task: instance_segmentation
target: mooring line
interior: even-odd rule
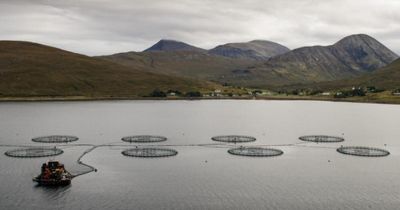
[[[92,147],[83,152],[78,158],[76,162],[80,165],[86,166],[86,167],[90,168],[90,170],[73,175],[73,178],[89,173],[95,171],[96,171],[98,170],[94,167],[88,164],[82,162],[81,159],[86,155],[95,149],[99,147],[100,146],[92,146]]]
[[[92,146],[92,147],[83,152],[78,158],[76,162],[80,165],[86,166],[86,167],[90,168],[90,170],[73,175],[73,178],[89,173],[94,171],[95,173],[97,170],[95,167],[85,163],[81,160],[83,157],[96,149],[100,147],[109,146],[114,146],[115,142],[111,143],[98,145],[88,144],[76,144],[73,146]],[[73,145],[68,145],[71,146]]]
[[[316,148],[331,149],[336,149],[339,147],[335,147],[331,146],[332,147],[328,146],[324,146],[310,145],[295,145],[293,146],[302,147]]]

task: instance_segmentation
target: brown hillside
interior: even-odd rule
[[[185,79],[164,75],[158,75],[153,73],[145,72],[142,66],[132,67],[127,67],[104,60],[73,53],[55,48],[30,42],[8,41],[0,41],[0,95],[3,96],[110,96],[135,96],[146,95],[156,88],[165,89],[176,89],[182,91],[193,90],[210,89],[214,89],[214,84]]]
[[[154,51],[150,52],[133,52],[121,53],[108,56],[99,57],[106,60],[130,67],[135,66],[140,66],[144,68],[148,68],[149,71],[163,74],[180,76],[188,78],[193,78],[205,80],[223,82],[225,75],[234,75],[236,71],[238,71],[254,63],[254,60],[244,59],[234,59],[216,55],[212,55],[204,52],[192,51],[170,51],[166,52],[162,51]]]

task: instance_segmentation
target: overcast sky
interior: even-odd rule
[[[88,55],[101,55],[129,51],[141,51],[163,38],[178,40],[200,47],[208,49],[220,44],[231,42],[241,42],[259,39],[274,41],[293,49],[303,46],[316,45],[329,45],[350,34],[363,33],[373,36],[394,51],[400,55],[400,0],[0,0],[0,40],[23,40],[37,42]]]

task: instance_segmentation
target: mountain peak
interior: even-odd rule
[[[337,42],[331,47],[337,51],[341,51],[347,54],[343,59],[347,59],[351,58],[359,64],[362,68],[370,71],[384,66],[394,61],[399,56],[374,38],[368,35],[364,34],[356,34],[345,37]]]
[[[363,43],[374,42],[379,43],[377,40],[370,36],[366,34],[352,34],[354,35],[350,35],[343,38],[334,44],[336,45],[340,45],[359,44]]]
[[[166,39],[162,39],[149,48],[143,51],[145,52],[154,51],[197,51],[199,52],[206,51],[202,49],[188,44],[186,43],[174,40]]]

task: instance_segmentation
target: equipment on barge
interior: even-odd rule
[[[71,184],[71,181],[73,177],[65,168],[64,165],[57,161],[48,161],[47,163],[43,163],[42,167],[41,168],[41,174],[34,178],[33,177],[33,181],[37,182],[39,185],[54,186],[63,186]]]

